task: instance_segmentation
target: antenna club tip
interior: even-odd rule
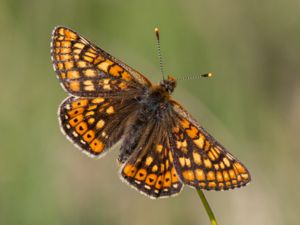
[[[213,75],[214,74],[210,72],[206,75],[209,77],[212,77]]]
[[[159,33],[160,31],[158,27],[154,27],[156,28],[154,29],[157,39],[159,39]]]

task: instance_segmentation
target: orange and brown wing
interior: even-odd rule
[[[109,99],[102,97],[92,98],[78,97],[70,96],[61,105],[59,111],[59,117],[62,131],[68,138],[72,142],[85,153],[91,156],[101,156],[118,141],[120,140],[124,132],[126,126],[126,122],[133,115],[135,104],[130,103],[130,101],[124,101],[117,99]]]
[[[146,125],[142,130],[136,129],[135,131],[142,135],[137,137],[133,136],[127,136],[127,141],[125,138],[121,151],[124,150],[123,146],[133,144],[130,146],[135,146],[127,161],[122,166],[120,170],[121,178],[132,187],[151,198],[169,197],[177,194],[182,190],[183,186],[177,174],[173,164],[173,158],[170,149],[169,141],[166,132],[161,132],[162,130],[160,124],[155,123]]]
[[[133,69],[104,51],[72,30],[64,27],[58,27],[54,29],[51,44],[51,54],[54,68],[62,85],[66,91],[74,95],[84,97],[91,97],[120,95],[120,92],[131,94],[151,85],[150,81],[138,72]]]
[[[240,162],[209,134],[190,116],[188,112],[177,103],[172,101],[174,111],[176,115],[174,120],[175,125],[172,129],[170,137],[172,147],[171,147],[174,160],[174,164],[177,172],[181,180],[186,184],[194,187],[198,189],[215,190],[228,190],[246,185],[251,179],[250,174],[246,167]]]

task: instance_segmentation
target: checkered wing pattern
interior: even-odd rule
[[[119,141],[123,134],[126,126],[135,110],[135,104],[133,104],[129,101],[123,101],[119,99],[111,99],[100,97],[94,98],[78,97],[70,96],[61,105],[59,110],[60,122],[61,127],[66,136],[81,150],[91,156],[101,156],[118,141]]]
[[[136,135],[128,135],[124,141],[120,152],[125,152],[130,149],[132,153],[122,166],[120,172],[123,180],[136,189],[151,198],[166,197],[176,195],[181,191],[183,186],[179,179],[173,164],[173,158],[171,153],[169,139],[164,127],[163,128],[164,123],[158,123],[153,121],[141,127],[137,126],[133,128]],[[124,161],[121,158],[120,161]]]
[[[170,136],[172,153],[173,155],[175,167],[181,181],[186,184],[194,187],[198,189],[215,190],[224,190],[231,189],[243,186],[250,182],[250,174],[244,165],[240,162],[209,134],[193,119],[185,109],[177,103],[173,101],[173,108],[175,112],[174,121],[175,126],[172,129]]]
[[[151,86],[150,81],[138,72],[112,56],[75,32],[70,29],[63,27],[56,27],[53,32],[51,46],[51,53],[54,69],[56,72],[61,83],[65,90],[73,95],[84,97],[114,96],[123,93],[123,95],[131,95],[143,88]]]

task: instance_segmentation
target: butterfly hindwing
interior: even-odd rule
[[[93,97],[109,95],[111,96],[123,94],[129,95],[136,92],[145,87],[148,87],[152,84],[144,76],[96,46],[89,41],[82,37],[76,32],[64,27],[58,27],[54,29],[51,44],[51,54],[54,68],[64,89],[70,93],[77,96],[86,96]]]
[[[113,100],[101,97],[95,98],[76,97],[70,96],[60,105],[59,113],[61,128],[68,138],[78,147],[86,153],[92,156],[101,156],[118,141],[119,141],[123,134],[127,123],[135,110],[134,105],[127,101],[115,99]]]
[[[243,186],[249,182],[251,178],[249,173],[245,166],[240,162],[210,135],[189,115],[187,111],[182,108],[178,103],[172,102],[174,110],[176,114],[175,119],[175,125],[172,130],[170,136],[175,167],[180,178],[185,184],[201,189],[212,190],[224,190],[231,189]]]
[[[158,123],[150,123],[140,128],[136,127],[135,131],[140,135],[136,138],[128,135],[125,139],[121,148],[121,152],[127,149],[123,146],[134,146],[133,152],[122,166],[120,171],[122,179],[127,183],[144,194],[152,198],[156,198],[175,195],[181,191],[183,186],[177,174],[173,164],[173,158],[170,150],[170,146],[167,134],[161,131],[165,130]],[[132,139],[136,141],[131,142]]]

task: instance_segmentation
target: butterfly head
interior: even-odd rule
[[[173,92],[176,86],[176,79],[174,77],[170,76],[168,76],[167,79],[165,79],[160,82],[160,86],[170,94]]]

